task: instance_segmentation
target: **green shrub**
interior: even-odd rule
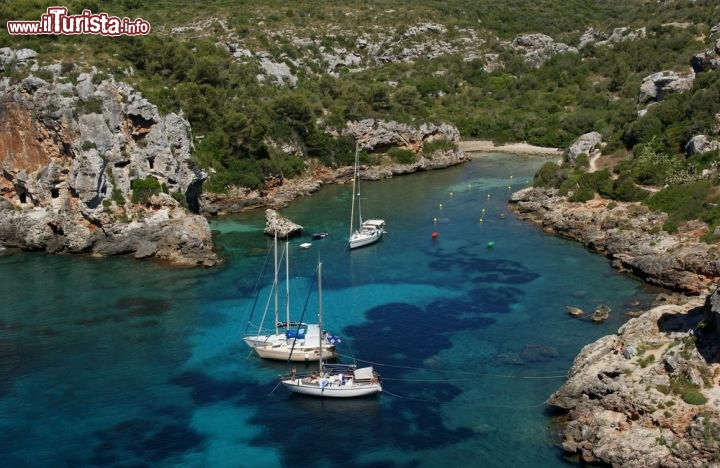
[[[444,138],[441,138],[430,141],[424,142],[422,148],[422,152],[424,156],[428,156],[432,155],[435,151],[444,151],[453,150],[457,149],[457,145],[451,141]]]
[[[682,398],[685,403],[693,405],[703,405],[708,402],[708,398],[698,391],[694,390],[687,390],[682,394]]]
[[[580,153],[575,159],[574,163],[576,168],[588,168],[589,166],[589,159],[587,154],[583,153]]]
[[[83,101],[79,100],[77,105],[77,109],[80,114],[84,114],[101,113],[103,108],[103,102],[101,98],[97,97],[91,97]]]
[[[123,194],[118,188],[114,187],[111,194],[111,200],[117,204],[119,206],[121,206],[125,204],[125,198]]]
[[[392,159],[398,163],[403,164],[410,164],[416,162],[416,154],[411,150],[397,147],[393,147],[388,149],[387,153]]]
[[[648,207],[654,210],[662,211],[668,214],[668,218],[665,224],[664,229],[669,232],[675,232],[679,224],[692,219],[696,219],[700,216],[704,209],[703,205],[708,194],[712,186],[709,181],[699,181],[690,183],[668,186],[645,201]]]
[[[641,201],[647,198],[650,193],[636,185],[636,184],[629,176],[623,176],[614,181],[612,191],[612,198],[619,201],[634,202]]]
[[[547,162],[535,173],[533,180],[533,186],[537,187],[552,188],[559,188],[562,183],[568,178],[568,170],[562,167],[558,164],[554,162]]]
[[[91,149],[96,148],[96,144],[93,142],[89,140],[84,140],[81,146],[81,149],[84,151],[88,151]]]
[[[48,82],[52,83],[54,79],[54,75],[53,72],[47,69],[39,69],[33,73],[36,77]]]
[[[133,192],[131,202],[138,204],[143,204],[147,202],[151,196],[161,192],[161,185],[159,181],[153,177],[151,176],[144,179],[135,179],[131,181],[131,187]]]

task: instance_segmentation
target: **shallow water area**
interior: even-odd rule
[[[276,383],[286,364],[257,359],[241,339],[260,318],[271,294],[272,272],[271,239],[263,235],[263,210],[210,221],[219,251],[227,261],[214,269],[181,269],[124,258],[101,259],[17,253],[0,256],[0,295],[4,300],[0,323],[0,454],[6,466],[441,466],[481,459],[483,466],[568,466],[555,446],[545,401],[561,384],[574,358],[583,345],[614,331],[626,320],[622,313],[648,303],[657,291],[612,270],[606,258],[588,252],[576,243],[546,235],[536,227],[518,220],[506,209],[509,193],[526,185],[545,158],[483,154],[464,166],[362,184],[364,216],[385,218],[388,232],[379,243],[350,252],[346,247],[352,188],[348,185],[327,186],[313,196],[299,199],[280,213],[305,227],[305,236],[289,240],[290,308],[293,320],[315,321],[317,311],[316,264],[323,261],[324,326],[344,341],[337,347],[346,362],[354,357],[378,368],[385,391],[378,397],[353,400],[320,400],[289,394]],[[564,307],[575,306],[590,312],[601,302],[613,308],[608,323],[570,318]],[[328,231],[326,239],[310,240],[313,231]],[[309,249],[298,248],[304,241],[313,243]],[[284,269],[280,291],[284,301]]]

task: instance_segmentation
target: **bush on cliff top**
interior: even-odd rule
[[[668,218],[665,223],[664,229],[669,232],[676,232],[679,224],[686,221],[699,218],[705,210],[704,204],[712,186],[711,182],[703,180],[698,182],[688,183],[667,187],[646,200],[647,206],[654,210],[662,211],[668,214]]]

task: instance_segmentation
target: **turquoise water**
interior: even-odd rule
[[[305,251],[297,247],[310,236],[290,241],[292,310],[311,321],[317,306],[313,279],[318,257],[323,263],[323,291],[326,328],[343,337],[340,353],[374,363],[382,375],[385,392],[377,398],[332,402],[289,395],[275,384],[285,364],[261,361],[251,354],[240,338],[250,319],[254,289],[271,243],[262,233],[264,218],[261,211],[211,221],[225,265],[210,270],[182,269],[124,258],[101,259],[16,253],[0,257],[0,456],[5,466],[230,466],[446,466],[457,463],[487,466],[566,466],[555,445],[545,400],[560,384],[581,346],[616,329],[625,321],[622,312],[649,302],[655,291],[612,271],[606,259],[587,252],[576,243],[548,236],[505,211],[508,194],[525,185],[543,159],[487,155],[461,167],[363,184],[365,215],[386,218],[388,233],[380,243],[350,252],[346,248],[351,187],[330,185],[314,195],[297,201],[282,213],[311,231],[327,231],[331,234]],[[568,317],[567,304],[591,310],[601,302],[612,306],[611,320],[601,325]],[[265,304],[271,274],[262,280],[259,303]]]

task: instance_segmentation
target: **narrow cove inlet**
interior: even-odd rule
[[[309,197],[298,199],[280,213],[305,227],[305,234],[289,242],[293,318],[315,323],[318,304],[313,288],[318,262],[322,262],[323,325],[342,340],[336,347],[340,362],[374,367],[382,380],[382,393],[368,398],[324,400],[291,393],[280,384],[279,375],[291,372],[284,362],[259,359],[242,340],[256,297],[266,298],[272,284],[272,268],[260,279],[273,239],[263,234],[264,213],[260,210],[210,220],[222,264],[210,269],[177,268],[129,259],[12,253],[0,256],[0,292],[4,308],[0,324],[0,454],[7,466],[424,466],[447,466],[480,459],[485,467],[528,466],[548,467],[573,466],[559,449],[547,400],[562,384],[581,347],[615,331],[627,320],[625,313],[647,307],[659,291],[612,270],[608,260],[574,242],[547,235],[537,227],[517,219],[506,207],[511,193],[525,187],[545,158],[489,153],[460,166],[363,184],[363,211],[388,222],[382,241],[352,251],[348,249],[348,218],[353,194],[350,185],[330,185]],[[601,303],[610,307],[609,319],[601,324],[568,315],[567,306],[592,311]],[[293,363],[299,374],[318,364]],[[311,239],[312,232],[328,233],[321,239]]]

